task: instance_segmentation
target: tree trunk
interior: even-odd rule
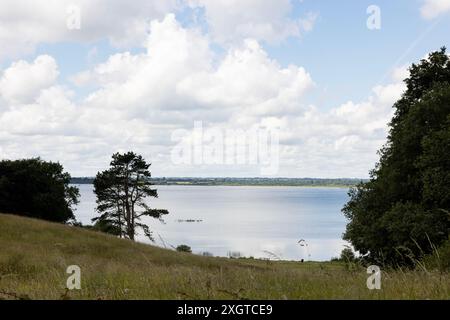
[[[120,230],[119,232],[119,236],[120,238],[124,237],[122,235],[122,223],[121,214],[120,203],[117,203],[117,206],[118,220]]]
[[[126,169],[124,185],[125,199],[125,205],[127,225],[127,231],[129,239],[134,240],[134,224],[132,220],[132,214],[130,206],[129,191],[129,167],[127,163]]]

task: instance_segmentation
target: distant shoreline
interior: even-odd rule
[[[156,185],[162,186],[166,185],[187,186],[250,186],[273,187],[324,187],[347,188],[355,186],[361,182],[369,181],[366,179],[343,178],[333,179],[307,178],[192,178],[178,177],[172,178],[152,178],[152,182]],[[94,177],[75,177],[71,179],[71,184],[93,184]]]

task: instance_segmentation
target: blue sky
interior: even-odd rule
[[[399,1],[306,1],[301,5],[297,3],[296,7],[299,12],[303,5],[308,9],[320,14],[313,30],[302,39],[288,41],[282,46],[268,49],[272,56],[284,63],[293,63],[305,65],[319,82],[326,88],[331,98],[336,98],[338,102],[343,102],[348,99],[362,99],[384,76],[392,67],[410,63],[422,58],[431,51],[439,49],[443,45],[449,46],[450,18],[440,16],[439,23],[407,53],[410,47],[430,26],[435,24],[437,20],[423,20],[418,9],[418,1],[399,0]],[[381,30],[370,30],[366,28],[366,7],[375,3],[381,8]]]
[[[377,159],[376,151],[384,143],[392,104],[402,93],[401,76],[407,76],[405,67],[425,57],[428,52],[450,45],[450,0],[342,1],[257,0],[234,1],[174,0],[140,1],[62,1],[50,7],[47,1],[7,0],[0,5],[0,43],[3,49],[0,58],[0,158],[39,156],[60,161],[75,175],[92,175],[106,162],[112,151],[134,149],[149,157],[155,163],[157,175],[178,176],[260,176],[262,166],[212,164],[173,163],[174,133],[180,130],[190,135],[197,121],[203,121],[205,128],[225,131],[259,127],[280,129],[276,176],[366,177]],[[366,11],[371,4],[380,8],[380,30],[369,30],[366,24],[369,15]],[[80,9],[80,29],[67,29],[68,7],[72,4]]]
[[[420,1],[401,0],[395,1],[376,1],[381,10],[381,30],[369,30],[366,26],[366,21],[369,16],[366,12],[367,7],[376,2],[370,1],[316,1],[306,0],[302,2],[293,0],[290,15],[293,19],[300,17],[306,12],[316,13],[318,16],[312,31],[300,38],[290,37],[274,44],[262,42],[264,47],[270,56],[283,66],[293,64],[305,66],[317,82],[321,84],[322,90],[316,98],[326,100],[324,107],[332,107],[337,103],[343,103],[348,100],[359,100],[364,98],[374,86],[383,82],[393,67],[399,67],[420,60],[428,53],[450,44],[450,19],[447,15],[430,20],[423,19],[420,14]],[[62,79],[68,80],[70,76],[105,60],[111,55],[126,50],[135,53],[145,51],[142,47],[134,46],[123,48],[113,47],[106,38],[89,43],[72,42],[44,43],[38,45],[34,53],[25,56],[30,59],[39,54],[50,54],[58,61]],[[203,17],[197,25],[192,20],[192,12],[203,13],[201,9],[186,8],[177,12],[178,21],[187,27],[201,27],[204,33],[208,31],[208,27]],[[211,44],[215,51],[223,53],[224,48],[216,44]],[[96,47],[96,55],[91,58],[89,53]]]

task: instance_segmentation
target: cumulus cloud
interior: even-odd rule
[[[392,105],[400,96],[405,86],[401,83],[394,83],[386,86],[378,86],[373,89],[373,93],[365,101],[357,102],[349,101],[326,112],[322,111],[317,106],[310,106],[303,115],[296,117],[281,117],[282,122],[281,129],[281,140],[282,150],[280,163],[284,163],[284,167],[281,167],[281,175],[297,172],[302,176],[337,177],[365,177],[378,159],[376,152],[386,141],[387,129],[387,124],[391,119],[393,110]]]
[[[71,93],[63,88],[58,86],[54,86],[42,90],[39,95],[33,103],[14,106],[9,111],[2,114],[0,118],[0,122],[3,129],[8,132],[19,136],[34,135],[48,136],[57,135],[72,135],[71,129],[72,125],[77,118],[77,111],[75,106],[71,101]]]
[[[440,15],[446,13],[450,11],[450,0],[424,0],[424,2],[420,10],[421,10],[421,14],[424,18],[428,19],[432,19],[435,18]]]
[[[43,43],[55,43],[61,41],[73,41],[90,43],[107,38],[113,46],[120,47],[141,46],[148,34],[151,20],[163,18],[167,13],[180,12],[187,7],[200,8],[204,9],[205,18],[214,40],[224,44],[247,38],[276,42],[291,36],[298,36],[312,29],[317,16],[306,12],[302,17],[291,18],[291,0],[217,0],[213,1],[195,0],[135,0],[131,1],[119,0],[3,0],[1,4],[0,17],[0,45],[2,49],[0,53],[0,61],[5,58],[17,56],[24,53],[32,53],[37,45]],[[80,29],[70,29],[67,25],[79,9],[80,15]],[[74,12],[71,8],[78,8]]]
[[[42,89],[49,87],[55,82],[59,74],[58,68],[56,62],[51,56],[45,55],[39,56],[31,63],[21,60],[14,63],[0,74],[0,96],[9,104],[31,103],[35,99]]]
[[[74,77],[78,84],[93,82],[101,85],[100,89],[92,93],[87,99],[88,104],[117,109],[126,108],[127,112],[134,111],[142,117],[153,117],[153,110],[163,110],[167,113],[174,112],[193,113],[197,110],[207,111],[212,109],[216,116],[224,115],[230,117],[232,113],[251,110],[257,114],[264,114],[268,112],[279,112],[298,104],[299,99],[313,84],[311,77],[304,68],[293,66],[282,68],[274,61],[270,59],[256,40],[249,40],[237,48],[229,50],[224,57],[216,57],[209,45],[207,37],[194,29],[185,29],[180,26],[173,15],[168,15],[163,21],[152,23],[151,33],[147,43],[147,53],[138,55],[127,53],[114,55],[91,71],[85,71]]]
[[[175,165],[169,155],[175,143],[171,138],[175,129],[192,130],[195,121],[202,121],[205,127],[221,130],[246,129],[253,127],[280,128],[280,176],[365,176],[376,160],[376,151],[385,140],[387,123],[392,115],[391,107],[404,88],[398,77],[389,85],[375,87],[367,100],[360,102],[350,101],[324,112],[317,106],[305,104],[305,97],[316,85],[306,69],[297,65],[281,66],[269,56],[257,40],[247,40],[230,48],[223,54],[217,55],[211,47],[211,41],[208,35],[195,28],[183,28],[172,14],[163,19],[151,21],[149,35],[145,42],[146,53],[124,52],[112,55],[103,62],[74,76],[72,80],[79,86],[95,84],[95,89],[81,99],[57,82],[58,68],[54,59],[48,56],[37,57],[33,62],[16,61],[1,74],[2,79],[13,79],[1,92],[3,103],[9,107],[0,111],[0,142],[3,154],[9,158],[37,156],[60,161],[75,175],[92,175],[104,167],[113,152],[134,149],[154,163],[154,175],[244,175],[251,176],[259,174],[259,167],[187,166]],[[15,82],[29,89],[21,91],[11,84]],[[44,76],[37,80],[30,76],[33,67],[33,74]]]
[[[199,7],[204,9],[205,17],[210,29],[213,38],[220,43],[231,43],[248,38],[259,40],[263,40],[271,43],[278,42],[289,37],[299,37],[301,34],[312,30],[317,17],[317,15],[312,13],[305,13],[304,16],[297,18],[291,18],[292,5],[291,0],[217,0],[213,1],[203,0],[190,0],[189,3],[192,7]]]
[[[0,45],[2,49],[0,53],[0,59],[7,57],[14,57],[25,52],[32,52],[37,44],[44,43],[54,43],[60,41],[74,41],[91,42],[102,39],[109,39],[111,43],[117,46],[134,45],[141,45],[147,35],[149,22],[153,19],[161,18],[178,7],[176,0],[156,0],[152,1],[140,0],[129,1],[123,0],[30,0],[3,0],[1,4],[0,17]],[[68,29],[67,24],[74,12],[69,9],[74,6],[80,9],[80,29]]]
[[[253,40],[247,40],[244,45],[236,49],[230,50],[215,70],[208,70],[189,75],[178,86],[178,92],[190,96],[195,99],[197,104],[201,104],[219,107],[235,107],[246,112],[250,110],[257,114],[266,114],[270,112],[285,111],[293,102],[297,104],[299,99],[307,89],[312,88],[313,82],[309,74],[301,67],[291,66],[287,68],[281,68],[276,61],[271,60],[259,44]]]

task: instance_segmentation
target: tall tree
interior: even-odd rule
[[[380,161],[372,172],[370,181],[359,185],[350,191],[350,200],[342,210],[350,221],[343,238],[349,240],[358,251],[370,260],[380,263],[397,264],[409,264],[432,250],[431,242],[436,247],[448,238],[449,221],[446,213],[450,208],[450,158],[449,154],[450,134],[450,60],[444,47],[417,64],[413,64],[410,70],[410,75],[405,81],[407,89],[399,101],[394,104],[395,113],[390,125],[390,130],[387,143],[380,152]]]
[[[169,212],[164,209],[151,209],[147,203],[147,197],[158,197],[157,189],[152,188],[151,175],[149,168],[151,165],[144,160],[143,157],[132,152],[122,154],[118,153],[114,154],[108,170],[98,173],[94,181],[94,191],[97,197],[97,211],[102,214],[92,220],[98,224],[118,235],[134,240],[138,228],[143,230],[144,234],[153,241],[152,234],[147,224],[141,222],[141,218],[147,216],[156,218],[162,221],[162,217]]]
[[[79,191],[76,187],[70,185],[70,174],[64,171],[63,166],[58,163],[44,161],[38,158],[11,161],[9,160],[4,160],[0,162],[0,212],[20,215],[57,222],[65,223],[76,218],[73,213],[74,209],[73,207],[78,203]]]

